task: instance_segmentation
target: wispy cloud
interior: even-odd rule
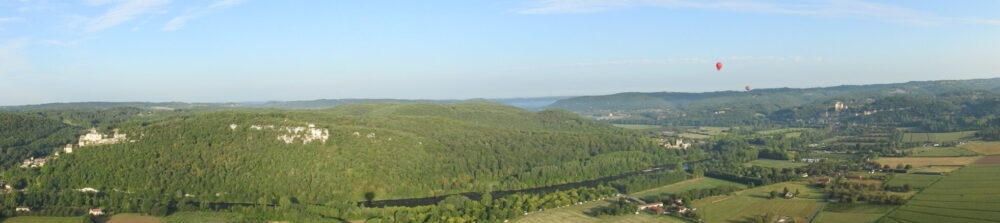
[[[238,5],[244,2],[244,0],[219,0],[207,6],[201,8],[191,9],[167,22],[161,29],[163,31],[174,31],[179,29],[183,27],[188,21],[202,17],[222,9]]]
[[[0,17],[0,23],[18,22],[26,21],[25,20],[25,19],[20,17]]]
[[[20,69],[27,65],[27,62],[21,54],[22,49],[28,45],[28,39],[24,38],[6,40],[5,42],[0,42],[0,76],[4,76],[13,71]]]
[[[1000,20],[973,18],[961,18],[941,17],[902,7],[859,0],[824,0],[802,1],[729,0],[707,1],[675,0],[541,0],[533,3],[532,7],[518,11],[527,14],[590,13],[635,7],[691,8],[704,10],[719,11],[745,12],[750,13],[796,15],[822,17],[852,17],[867,18],[907,24],[924,25],[929,25],[953,22],[989,24],[1000,25]]]
[[[92,0],[87,2],[92,5],[97,5],[114,4],[111,8],[103,14],[91,20],[85,28],[88,31],[93,32],[103,30],[115,26],[133,19],[138,16],[157,12],[161,6],[165,6],[171,2],[171,0]]]

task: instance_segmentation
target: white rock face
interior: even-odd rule
[[[319,141],[324,144],[329,138],[329,129],[316,128],[315,124],[307,123],[307,126],[296,126],[276,127],[272,125],[250,125],[251,129],[260,131],[265,129],[281,131],[287,134],[280,135],[276,138],[287,144],[291,144],[300,141],[305,145],[314,141]]]

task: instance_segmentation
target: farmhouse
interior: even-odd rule
[[[15,210],[17,212],[31,212],[31,211],[30,207],[16,207]]]
[[[97,216],[104,215],[105,213],[103,209],[90,209],[88,213],[90,215]]]
[[[639,210],[645,210],[647,209],[656,207],[657,208],[661,208],[663,207],[663,203],[661,202],[658,202],[654,203],[644,204],[638,205]]]
[[[794,198],[795,195],[794,194],[790,192],[786,192],[783,196],[785,199],[789,199]]]
[[[821,159],[817,158],[804,158],[799,160],[802,162],[811,163],[817,163],[821,161]]]
[[[68,144],[63,148],[63,152],[67,154],[73,153],[73,144]]]
[[[94,188],[88,187],[84,187],[86,188],[78,189],[76,190],[80,192],[91,193],[96,193],[100,191]]]
[[[647,210],[654,214],[664,214],[666,212],[664,208],[660,207],[651,207],[647,208]]]

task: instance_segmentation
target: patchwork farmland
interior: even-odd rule
[[[1000,165],[994,164],[974,164],[963,168],[938,181],[934,182],[928,187],[912,198],[908,203],[889,214],[880,221],[889,223],[900,222],[928,223],[947,222],[968,222],[972,223],[985,222],[997,222],[1000,217],[1000,203],[995,202],[1000,200],[1000,172]]]

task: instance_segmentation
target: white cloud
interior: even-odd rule
[[[100,16],[91,20],[85,29],[92,32],[106,29],[115,26],[133,19],[137,16],[153,13],[158,11],[160,7],[169,4],[172,0],[92,0],[87,2],[92,5],[98,5],[113,4],[113,7]]]
[[[780,14],[825,17],[854,17],[875,19],[906,24],[923,25],[929,25],[952,22],[991,24],[996,25],[1000,24],[1000,20],[996,20],[972,18],[958,18],[938,17],[907,8],[858,0],[824,0],[802,1],[729,0],[707,1],[677,0],[541,0],[534,3],[532,7],[518,11],[521,13],[528,14],[591,13],[633,7],[689,8],[716,11],[725,11],[770,14]]]
[[[0,17],[0,23],[16,22],[20,22],[25,21],[25,19],[20,17]]]
[[[174,31],[179,29],[183,27],[188,21],[205,16],[218,10],[238,5],[244,2],[244,0],[218,0],[207,6],[200,8],[192,9],[168,21],[161,29],[163,31]]]

